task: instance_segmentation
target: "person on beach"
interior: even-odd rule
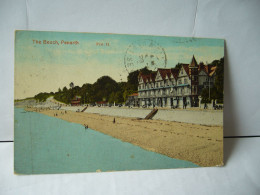
[[[115,116],[113,122],[114,124],[115,122]]]

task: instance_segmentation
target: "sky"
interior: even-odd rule
[[[118,82],[127,80],[127,76],[129,72],[148,66],[152,70],[159,68],[174,68],[177,63],[190,63],[193,54],[198,62],[209,63],[224,56],[224,39],[218,39],[193,38],[162,36],[109,34],[89,33],[55,32],[33,31],[16,31],[15,40],[15,99],[21,99],[33,96],[41,92],[56,92],[60,88],[66,87],[69,88],[69,83],[73,82],[75,86],[81,86],[85,83],[93,83],[102,76],[108,75]],[[73,44],[64,44],[69,41]]]

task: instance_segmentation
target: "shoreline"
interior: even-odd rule
[[[80,124],[84,126],[85,125],[92,129],[113,137],[140,147],[144,149],[162,154],[172,158],[189,161],[201,166],[219,166],[223,165],[223,126],[212,126],[170,121],[156,120],[144,120],[136,118],[102,115],[94,113],[77,112],[66,110],[55,110],[35,108],[25,108],[26,111],[32,111],[41,113],[49,116],[58,118],[66,121]],[[114,117],[115,119],[115,123],[113,123]]]

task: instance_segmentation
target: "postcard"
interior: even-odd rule
[[[15,31],[15,42],[14,143],[14,173],[19,174],[42,174],[144,170],[219,166],[223,166],[223,144],[224,48],[224,39],[218,39],[163,36],[114,34],[59,32],[27,31]]]

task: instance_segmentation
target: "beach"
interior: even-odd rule
[[[95,130],[105,134],[140,147],[144,149],[162,154],[172,158],[190,161],[200,166],[219,166],[223,165],[223,125],[213,125],[197,124],[181,122],[162,120],[155,119],[151,120],[145,120],[134,117],[125,117],[104,115],[95,113],[81,112],[77,112],[69,110],[53,110],[46,108],[28,108],[25,110],[39,112],[46,115],[62,119],[71,122],[81,124]]]

